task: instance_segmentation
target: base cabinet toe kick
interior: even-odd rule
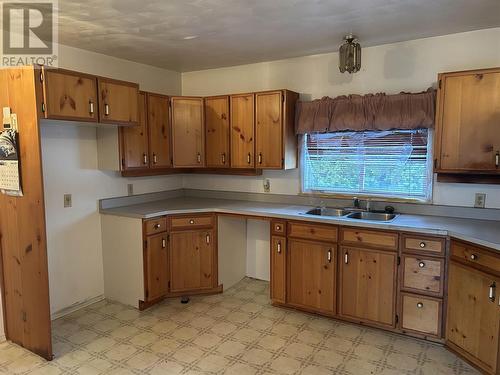
[[[500,374],[500,252],[444,236],[355,227],[295,220],[261,218],[270,221],[270,296],[272,305],[300,310],[354,323],[382,329],[443,344],[486,374]],[[102,215],[102,226],[105,294],[107,298],[145,309],[166,298],[192,295],[222,293],[223,287],[219,284],[218,255],[218,214],[213,213],[196,213],[139,219]]]

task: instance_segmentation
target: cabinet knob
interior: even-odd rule
[[[422,243],[421,241],[419,245],[420,247],[421,248],[425,248],[426,247],[426,243],[422,241]]]
[[[478,256],[475,254],[471,254],[470,257],[470,259],[474,261],[478,259]]]
[[[106,103],[104,107],[105,111],[104,111],[106,116],[108,116],[110,113],[110,108],[109,104]]]
[[[421,268],[424,268],[425,267],[425,263],[422,261],[420,261],[418,265],[420,269]]]
[[[275,228],[276,231],[281,231],[281,226],[280,225],[276,225]]]
[[[424,306],[422,302],[418,302],[416,306],[418,306],[416,307],[420,309],[424,307],[422,306]]]
[[[192,219],[190,219],[189,222],[190,224],[194,224],[196,222]]]
[[[94,104],[90,99],[89,101],[89,112],[91,115],[94,114]]]
[[[161,226],[161,225],[157,223],[158,224],[155,224],[153,228],[155,229],[159,229]]]

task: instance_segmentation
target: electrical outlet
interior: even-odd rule
[[[64,194],[64,208],[68,208],[72,207],[72,195],[70,194]]]
[[[477,208],[485,208],[486,194],[484,193],[477,193],[475,194],[475,198],[474,207]]]
[[[263,182],[263,186],[264,192],[269,193],[271,188],[270,180],[268,179],[264,179]]]
[[[133,194],[133,184],[127,184],[127,188],[128,196],[132,196]]]

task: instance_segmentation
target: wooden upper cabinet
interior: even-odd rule
[[[340,259],[339,296],[339,315],[357,321],[378,326],[395,327],[396,287],[397,254],[392,252],[348,247],[341,247],[339,254]]]
[[[145,269],[146,291],[146,300],[151,301],[165,296],[168,292],[168,271],[169,273],[168,260],[167,236],[166,232],[152,236],[148,236],[146,241],[145,258]]]
[[[272,236],[271,239],[271,261],[270,259],[271,269],[270,275],[271,280],[270,284],[271,294],[271,299],[273,302],[284,303],[286,302],[286,237]]]
[[[336,245],[304,240],[289,239],[287,250],[288,263],[287,278],[287,303],[310,310],[317,311],[329,315],[334,315],[336,311],[336,265]]]
[[[40,81],[42,85],[43,102],[39,104],[42,117],[50,119],[78,121],[97,122],[98,118],[97,87],[97,82],[96,77],[82,73],[74,72],[61,69],[47,69],[42,67],[40,71]]]
[[[500,370],[499,358],[500,350],[499,342],[500,322],[500,312],[499,297],[500,279],[453,261],[450,264],[448,284],[448,299],[446,333],[447,344],[489,374],[498,374]]]
[[[236,168],[255,168],[255,149],[254,104],[254,93],[248,94],[230,95],[230,108],[231,154],[231,167]]]
[[[207,167],[224,168],[230,166],[229,127],[229,96],[205,97],[205,123],[206,145],[206,163]]]
[[[108,123],[120,125],[138,125],[138,84],[105,78],[98,77],[98,83],[99,107],[99,121],[103,123]]]
[[[437,172],[462,173],[484,173],[495,174],[500,173],[499,161],[500,145],[500,68],[492,69],[440,74],[438,78],[440,85],[438,92],[438,100],[436,122],[436,146]]]
[[[171,163],[172,159],[171,154],[171,136],[169,110],[169,97],[162,95],[147,93],[147,113],[149,133],[149,163],[151,168],[166,168],[171,167]]]
[[[138,119],[138,126],[128,127],[121,127],[119,130],[121,146],[121,159],[122,170],[128,170],[148,168],[150,164],[148,146],[148,133],[147,110],[147,95],[143,92],[139,92]]]
[[[171,97],[172,123],[173,153],[173,167],[204,167],[204,138],[205,134],[204,129],[204,121],[203,98],[195,97]]]

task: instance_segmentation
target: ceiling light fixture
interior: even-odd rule
[[[350,73],[355,73],[359,71],[361,67],[361,47],[358,41],[356,36],[352,34],[349,34],[344,37],[344,41],[339,50],[339,69],[341,73],[347,72]]]
[[[185,40],[190,40],[195,39],[199,37],[199,35],[189,35],[191,36],[186,36],[182,38]]]

